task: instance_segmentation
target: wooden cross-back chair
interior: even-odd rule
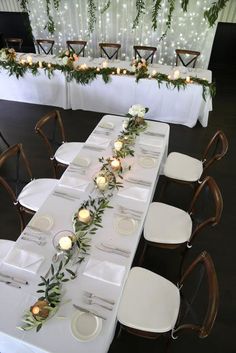
[[[61,167],[65,168],[71,163],[79,152],[83,145],[83,143],[79,142],[67,142],[65,134],[65,130],[60,113],[57,109],[48,113],[41,118],[36,124],[35,128],[35,132],[41,136],[47,148],[48,154],[53,170],[54,177],[58,177],[59,168]]]
[[[35,40],[38,52],[38,54],[39,54],[43,53],[47,55],[49,54],[53,54],[53,47],[55,43],[55,41],[54,40],[46,39],[37,39]]]
[[[114,56],[117,60],[118,58],[119,51],[121,47],[121,44],[115,43],[99,43],[100,51],[101,58],[102,57],[104,53],[106,57],[110,60],[114,58]],[[109,51],[110,49],[114,49],[110,55]]]
[[[7,147],[11,147],[10,146],[8,142],[3,135],[1,131],[0,132],[0,139],[2,139],[2,140]]]
[[[193,69],[195,67],[198,56],[199,57],[201,53],[197,51],[188,50],[182,49],[177,49],[175,50],[176,54],[176,63],[177,67],[180,61],[181,62],[183,66],[187,67],[192,65]]]
[[[14,204],[24,216],[24,213],[34,214],[41,206],[45,201],[49,195],[58,184],[58,180],[45,178],[33,179],[33,177],[29,162],[24,152],[22,144],[15,144],[0,154],[0,172],[2,180],[1,184],[11,196]]]
[[[13,48],[17,51],[20,51],[22,47],[23,41],[23,39],[21,38],[5,38],[5,42],[7,47],[9,48]]]
[[[205,250],[196,258],[184,273],[177,285],[175,285],[163,277],[146,269],[139,267],[134,267],[131,269],[125,284],[118,310],[117,316],[120,327],[118,338],[122,330],[125,330],[132,334],[146,338],[156,339],[165,334],[170,344],[171,338],[176,339],[180,336],[185,333],[195,332],[199,338],[206,338],[210,333],[212,329],[217,315],[219,303],[219,291],[217,277],[214,265],[210,255]],[[201,296],[207,303],[206,310],[203,304],[199,306],[197,301]],[[191,288],[191,293],[187,292],[189,280],[193,282]],[[195,277],[200,266],[198,278]],[[169,343],[165,348],[169,349]]]
[[[142,46],[137,45],[133,46],[134,51],[135,59],[138,58],[142,58],[146,60],[146,61],[150,61],[150,63],[153,63],[154,55],[157,49],[156,47],[148,46]],[[143,52],[145,53],[143,56],[141,52]]]
[[[81,55],[85,56],[85,48],[87,44],[87,41],[77,40],[67,40],[66,42],[68,50],[71,50],[78,55],[83,54]]]
[[[180,272],[182,272],[183,259],[187,249],[191,248],[196,237],[208,226],[216,226],[220,221],[223,209],[223,201],[221,193],[218,186],[213,178],[209,176],[207,176],[198,187],[192,199],[188,212],[165,203],[157,202],[151,203],[149,207],[145,222],[143,235],[144,239],[144,244],[140,258],[139,264],[142,264],[146,251],[148,247],[156,247],[168,249],[174,249],[182,247],[182,259],[180,267]]]

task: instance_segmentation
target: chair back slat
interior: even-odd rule
[[[100,51],[101,58],[102,57],[104,53],[106,57],[110,60],[114,58],[114,56],[117,60],[118,58],[119,51],[121,47],[121,44],[115,43],[99,43]],[[110,49],[114,49],[111,54],[107,51]]]
[[[81,55],[85,56],[85,48],[87,44],[87,41],[77,40],[67,40],[66,43],[68,50],[70,50],[74,52],[74,53],[78,55],[83,54]]]
[[[38,54],[39,54],[43,53],[47,55],[49,54],[53,54],[53,47],[55,43],[55,41],[54,40],[46,39],[37,39],[35,40],[38,52]]]
[[[175,50],[176,54],[176,63],[177,67],[180,61],[181,62],[183,66],[188,67],[186,66],[191,66],[191,63],[193,68],[195,67],[198,56],[199,58],[200,52],[196,51],[181,49],[177,49]],[[190,55],[190,59],[186,61],[186,57],[187,59]],[[185,61],[184,59],[185,57]]]
[[[23,42],[23,39],[21,38],[5,38],[5,41],[7,48],[12,48],[16,50],[17,51],[21,51],[22,46]]]
[[[135,45],[134,47],[133,45],[134,51],[135,60],[137,58],[138,58],[142,59],[143,57],[146,61],[150,61],[150,63],[153,63],[154,55],[157,49],[156,47],[148,46],[141,46]],[[143,56],[141,52],[143,52],[145,53],[144,56]]]
[[[226,136],[223,132],[222,130],[218,130],[214,135],[208,144],[204,152],[202,157],[204,169],[203,173],[205,174],[207,169],[211,166],[217,161],[224,157],[228,150],[228,141]]]

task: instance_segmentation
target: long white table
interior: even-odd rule
[[[199,119],[203,127],[207,127],[209,111],[212,109],[212,100],[208,95],[205,102],[202,96],[202,86],[197,84],[189,84],[185,89],[167,88],[165,83],[161,84],[159,88],[155,79],[141,79],[137,84],[133,76],[120,76],[114,75],[109,83],[106,84],[100,76],[89,84],[85,85],[78,84],[74,79],[72,82],[67,83],[64,76],[60,71],[55,71],[54,76],[49,79],[41,69],[39,74],[36,78],[28,72],[23,78],[9,77],[5,70],[0,70],[0,99],[10,100],[49,105],[61,107],[65,109],[79,109],[106,113],[111,114],[125,115],[132,104],[140,104],[150,108],[146,118],[166,122],[184,125],[190,127],[194,127]],[[185,68],[178,67],[181,77],[194,76],[207,79],[211,83],[211,71],[200,69],[192,69],[189,71]],[[154,71],[173,76],[174,71],[178,68],[165,65],[154,64],[149,66],[150,75]],[[92,59],[80,57],[78,65],[84,64],[95,67],[102,67],[104,60],[103,58]],[[54,63],[59,60],[51,55],[46,56],[31,54],[34,62],[43,61]],[[130,62],[115,60],[107,64],[110,66],[131,70]],[[26,59],[28,54],[26,55],[20,57]]]
[[[146,213],[153,196],[160,171],[166,158],[169,138],[169,126],[163,123],[148,121],[148,131],[159,133],[158,138],[142,133],[137,139],[135,147],[135,157],[128,158],[127,164],[132,166],[130,171],[126,171],[124,175],[125,179],[136,177],[151,182],[151,186],[143,186],[124,181],[123,192],[132,186],[147,190],[147,198],[145,202],[119,196],[116,191],[111,199],[112,209],[106,209],[103,218],[103,227],[91,238],[91,249],[85,260],[78,269],[78,277],[74,280],[64,284],[63,297],[62,303],[56,315],[46,322],[38,333],[33,330],[25,333],[16,328],[21,324],[22,315],[38,298],[36,291],[40,280],[39,276],[46,274],[55,250],[52,244],[53,235],[63,229],[72,230],[72,216],[78,209],[83,201],[88,199],[89,194],[95,197],[99,193],[93,190],[93,183],[92,179],[101,166],[98,162],[98,157],[107,157],[111,156],[112,143],[121,130],[122,121],[121,117],[107,115],[103,117],[102,122],[114,123],[114,128],[109,136],[105,136],[112,141],[106,149],[96,151],[88,148],[88,141],[78,155],[91,161],[85,175],[76,174],[68,167],[62,177],[74,176],[83,177],[91,181],[87,188],[84,192],[63,186],[58,185],[55,189],[80,197],[80,199],[70,200],[58,197],[52,194],[48,198],[44,204],[33,218],[30,223],[34,222],[35,218],[46,215],[53,219],[53,225],[50,233],[43,236],[47,242],[45,246],[40,246],[32,242],[28,242],[22,239],[25,232],[32,232],[29,227],[25,229],[16,242],[15,246],[24,250],[42,255],[45,259],[36,274],[31,273],[23,268],[12,266],[0,260],[0,272],[22,278],[29,281],[29,285],[19,289],[0,283],[0,353],[63,353],[67,351],[71,353],[89,353],[93,352],[100,353],[107,352],[112,341],[116,325],[116,315],[124,284],[133,260],[140,238]],[[71,333],[71,319],[77,312],[72,303],[91,308],[83,302],[84,289],[103,297],[112,299],[116,302],[112,311],[93,306],[92,308],[108,318],[102,321],[102,329],[99,335],[93,340],[85,342],[78,341]],[[84,272],[88,263],[91,259],[95,259],[123,266],[124,272],[121,283],[117,285],[87,276]],[[136,222],[132,234],[127,235],[121,234],[115,225],[117,220],[116,210],[117,204],[132,208],[143,212],[140,220]],[[143,157],[140,144],[153,143],[153,139],[159,141],[156,147],[160,153],[151,168],[145,168],[141,162]],[[130,250],[130,254],[128,258],[116,254],[99,251],[95,245],[107,240],[112,244]],[[97,129],[101,132],[101,128],[96,127],[91,136],[101,136],[96,134]]]

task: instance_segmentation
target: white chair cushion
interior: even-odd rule
[[[194,158],[187,155],[175,152],[173,152],[168,155],[164,168],[164,175],[167,177],[179,180],[193,182],[198,180],[201,176],[203,171],[203,167],[202,162],[197,159]]]
[[[140,267],[133,267],[130,272],[126,283],[124,289],[118,311],[118,319],[120,323],[130,327],[145,331],[154,332],[167,332],[173,328],[176,322],[178,316],[180,304],[180,296],[178,288],[172,283],[159,275]]]
[[[41,206],[45,201],[49,195],[51,193],[58,183],[58,179],[53,179],[42,178],[34,180],[33,180],[26,185],[23,189],[18,197],[18,200],[21,205],[31,210],[36,212]]]
[[[79,142],[68,142],[70,143],[65,143],[60,146],[57,150],[55,154],[55,159],[59,162],[68,165],[72,162],[79,152],[83,146],[83,143]]]
[[[13,247],[15,243],[14,241],[5,239],[0,239],[0,261],[4,258]]]
[[[158,243],[171,244],[179,244],[188,241],[191,235],[192,231],[192,221],[190,215],[185,211],[175,207],[163,203],[155,202],[150,204],[144,226],[144,238],[149,241]]]

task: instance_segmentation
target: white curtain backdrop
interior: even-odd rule
[[[173,18],[171,27],[163,41],[159,40],[164,31],[168,12],[168,0],[162,0],[162,8],[158,17],[158,29],[154,32],[151,27],[151,12],[153,0],[148,0],[145,14],[141,19],[139,26],[134,30],[131,28],[136,14],[135,0],[111,0],[111,7],[102,15],[101,10],[108,0],[96,0],[97,11],[96,13],[97,21],[95,25],[95,31],[91,34],[88,33],[88,25],[87,0],[61,0],[60,10],[56,12],[53,6],[51,10],[56,26],[56,30],[55,34],[51,36],[44,28],[47,21],[45,6],[45,0],[29,0],[30,17],[34,38],[51,38],[55,40],[55,48],[57,52],[64,50],[66,40],[71,39],[82,39],[88,41],[86,55],[95,57],[99,55],[98,48],[98,42],[114,42],[121,43],[121,59],[131,60],[133,53],[133,44],[157,46],[157,53],[154,61],[165,64],[173,65],[175,61],[175,48],[197,50],[201,52],[201,56],[197,64],[198,67],[207,68],[210,56],[215,33],[216,25],[210,29],[207,22],[203,16],[204,11],[212,4],[212,0],[190,0],[187,14],[183,12],[180,5],[180,1],[176,3],[176,8],[173,14]],[[0,10],[5,11],[19,11],[19,5],[17,0],[0,0]],[[224,11],[224,18],[230,18],[235,11],[236,7],[236,0],[231,0]]]

